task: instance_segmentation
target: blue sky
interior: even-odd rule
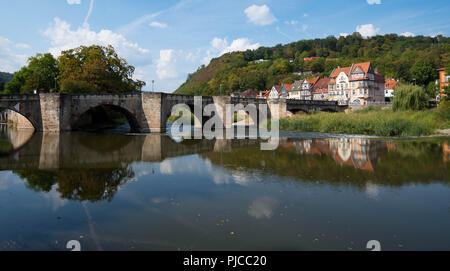
[[[239,0],[168,0],[164,1],[140,0],[21,0],[10,1],[1,0],[2,11],[0,18],[0,71],[13,72],[25,64],[28,57],[40,52],[50,52],[58,57],[61,50],[72,48],[80,45],[101,44],[112,44],[121,56],[125,57],[131,65],[136,67],[135,77],[147,82],[146,90],[152,90],[151,81],[155,79],[155,91],[172,92],[186,79],[187,74],[194,71],[202,64],[208,64],[210,59],[226,52],[252,49],[300,40],[350,34],[357,31],[366,36],[378,34],[395,33],[405,35],[450,35],[450,0],[423,1],[413,0],[355,0],[339,1],[317,0],[279,0],[275,1]]]

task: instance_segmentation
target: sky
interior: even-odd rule
[[[442,35],[449,36],[450,30],[450,1],[446,0],[425,1],[421,0],[348,0],[344,1],[318,0],[175,0],[158,1],[154,0],[0,0],[1,11],[0,22],[0,71],[13,72],[26,64],[27,58],[36,54],[50,52],[56,57],[60,55],[61,50],[71,49],[82,45],[113,45],[120,56],[126,58],[129,64],[137,67],[133,78],[145,81],[148,85],[143,89],[148,91],[173,92],[186,80],[188,73],[192,73],[203,64],[207,65],[211,59],[224,53],[293,42],[304,39],[324,38],[331,35],[337,36],[359,32],[365,37],[381,34],[394,33],[407,36],[421,35],[430,36]]]

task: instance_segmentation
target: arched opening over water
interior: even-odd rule
[[[4,108],[0,107],[0,126],[3,126],[3,128],[8,127],[23,130],[21,129],[27,130],[31,130],[33,133],[38,125],[26,116],[21,113],[14,110],[15,109],[8,108]]]
[[[120,133],[139,132],[140,128],[136,117],[128,110],[122,107],[114,105],[98,105],[98,106],[91,108],[80,115],[80,117],[74,120],[71,126],[73,131],[82,131],[103,132]]]

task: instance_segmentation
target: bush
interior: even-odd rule
[[[393,111],[417,110],[421,110],[427,108],[429,98],[426,92],[423,88],[418,86],[410,85],[403,84],[398,86],[395,91],[395,96],[393,100]]]

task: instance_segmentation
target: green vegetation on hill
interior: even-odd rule
[[[13,78],[13,74],[8,73],[4,72],[0,72],[0,93],[3,89],[4,91],[5,84],[10,81]]]
[[[433,37],[418,36],[414,37],[406,37],[390,34],[363,39],[359,33],[339,38],[331,36],[324,39],[304,40],[284,45],[278,45],[274,47],[262,47],[258,49],[239,52],[227,53],[218,58],[212,59],[209,65],[200,67],[195,73],[189,74],[186,82],[175,91],[177,94],[225,95],[237,91],[244,91],[248,89],[262,90],[271,88],[275,84],[290,83],[302,77],[292,73],[299,71],[313,71],[316,75],[329,76],[332,70],[337,67],[349,66],[354,63],[371,61],[376,69],[387,78],[395,78],[405,82],[415,82],[421,85],[433,84],[438,75],[436,69],[450,65],[450,38],[441,36]],[[304,57],[320,57],[316,60],[304,61]],[[264,62],[257,61],[264,58]]]

